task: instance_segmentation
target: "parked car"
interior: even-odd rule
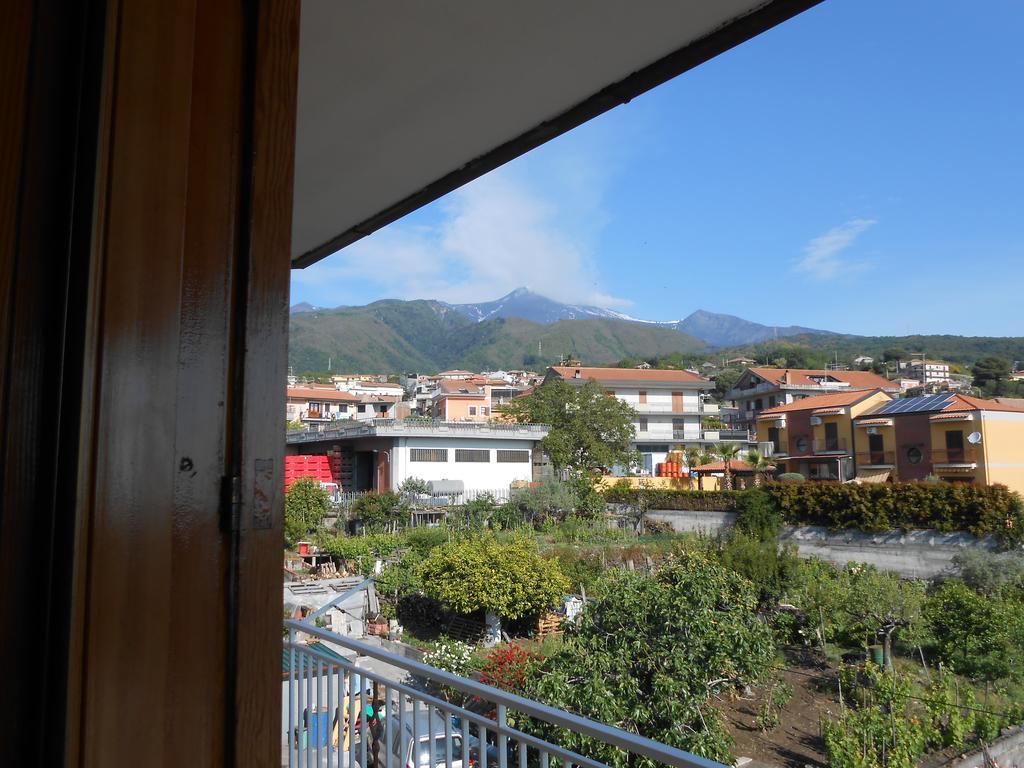
[[[384,736],[392,755],[397,759],[399,768],[433,768],[440,765],[446,765],[448,742],[444,719],[436,713],[430,714],[418,712],[415,718],[415,739],[412,714],[408,714],[403,728],[398,714],[391,714],[388,718]],[[450,746],[452,757],[450,768],[463,768],[462,755],[462,734],[452,729]]]

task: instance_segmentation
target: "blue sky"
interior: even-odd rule
[[[454,302],[491,300],[522,284],[558,300],[606,305],[643,319],[678,319],[699,308],[772,324],[797,324],[863,334],[955,333],[967,335],[1024,335],[1024,51],[1024,3],[1014,0],[983,0],[968,4],[942,0],[828,0],[821,5],[493,172],[308,269],[293,272],[291,299],[326,306],[361,304],[383,298],[436,298]]]

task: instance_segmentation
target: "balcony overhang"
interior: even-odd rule
[[[865,428],[870,427],[894,427],[894,420],[891,418],[876,418],[872,419],[863,419],[854,421],[856,427],[861,427]]]
[[[639,4],[605,0],[526,1],[502,4],[441,1],[403,5],[399,14],[390,5],[366,1],[306,0],[302,3],[292,249],[292,266],[305,267],[512,159],[747,40],[816,4],[821,0],[723,0],[701,3],[655,0]]]
[[[947,422],[970,421],[974,421],[974,416],[973,412],[967,411],[958,411],[960,412],[941,413],[935,414],[929,417],[929,421],[934,422]]]

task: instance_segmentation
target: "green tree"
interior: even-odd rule
[[[351,506],[351,513],[354,519],[358,520],[367,532],[377,532],[394,527],[399,523],[404,521],[408,512],[408,507],[396,493],[389,491],[369,493],[357,499]]]
[[[552,607],[565,593],[569,586],[556,561],[543,559],[538,553],[534,541],[526,536],[517,535],[506,541],[500,541],[491,533],[451,542],[433,549],[418,568],[418,575],[426,594],[442,602],[460,613],[472,613],[482,610],[499,618],[512,619],[538,614]]]
[[[1024,635],[1020,632],[1024,621],[1024,604],[1018,599],[1000,599],[980,595],[961,581],[951,580],[943,583],[935,591],[928,602],[925,613],[931,635],[934,639],[934,650],[941,660],[948,662],[960,673],[980,680],[993,681],[1024,676]]]
[[[714,392],[719,399],[724,399],[725,393],[732,389],[736,385],[744,370],[740,368],[724,368],[714,377],[715,387]]]
[[[625,572],[603,581],[600,595],[588,604],[577,627],[568,630],[563,647],[545,661],[539,672],[527,680],[528,692],[539,700],[730,765],[731,741],[718,710],[708,701],[713,694],[739,689],[768,675],[775,653],[769,629],[757,618],[755,590],[747,580],[723,567],[701,552],[684,552],[653,578]],[[612,766],[648,764],[581,734],[533,722],[530,727],[556,743]]]
[[[854,637],[860,636],[866,640],[876,638],[882,640],[884,665],[889,670],[892,666],[892,645],[897,633],[903,632],[915,640],[921,624],[922,613],[925,603],[925,589],[921,582],[903,580],[893,573],[881,572],[871,566],[851,564],[843,574],[842,578],[845,582],[843,610],[850,619],[849,632]]]
[[[1011,372],[1011,366],[1008,360],[998,357],[990,357],[981,358],[972,368],[973,385],[993,394],[1002,394],[1003,383],[1008,379]]]
[[[536,389],[532,394],[515,400],[504,409],[503,413],[521,423],[542,423],[551,425],[551,431],[539,444],[557,470],[567,470],[574,474],[585,475],[617,465],[634,466],[638,456],[629,448],[634,436],[633,422],[637,414],[628,404],[607,394],[595,380],[589,380],[581,386],[556,379]]]
[[[317,480],[311,477],[300,477],[294,481],[285,495],[285,511],[284,530],[285,546],[290,547],[311,533],[322,524],[324,518],[330,510],[330,500],[327,491],[322,488]]]

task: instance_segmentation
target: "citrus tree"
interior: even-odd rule
[[[730,765],[730,739],[718,710],[708,701],[713,694],[739,688],[766,677],[772,666],[775,650],[769,628],[757,617],[755,592],[750,581],[726,569],[702,552],[685,552],[653,578],[626,572],[610,578],[598,598],[587,605],[577,627],[569,629],[562,649],[546,659],[539,672],[527,679],[530,694],[542,701]],[[535,722],[529,727],[557,743],[612,766],[632,765],[632,758],[614,747],[573,732]]]
[[[569,586],[556,561],[541,558],[532,539],[518,535],[506,541],[500,541],[491,533],[452,541],[433,549],[418,567],[419,579],[425,593],[461,613],[472,613],[482,610],[490,615],[489,625],[500,627],[495,619],[513,619],[538,614],[552,607],[565,593]]]

